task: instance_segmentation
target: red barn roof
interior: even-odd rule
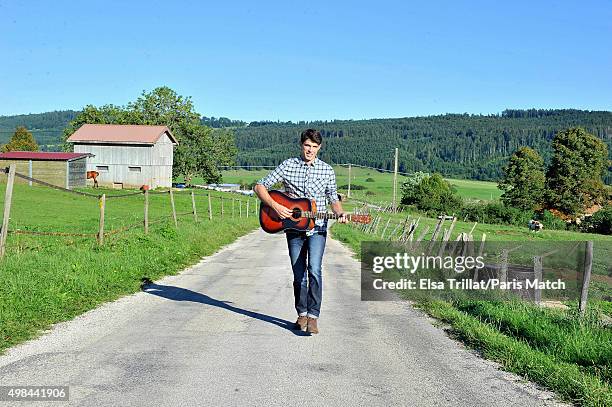
[[[155,144],[165,132],[174,144],[178,144],[175,138],[172,134],[167,126],[139,125],[122,125],[100,124],[84,124],[66,140],[69,142],[90,143],[110,143],[133,144]]]
[[[81,158],[89,157],[93,157],[95,155],[88,153],[79,153],[57,152],[40,152],[18,151],[10,151],[12,152],[0,153],[0,159],[15,160],[37,160],[66,161],[70,161]]]

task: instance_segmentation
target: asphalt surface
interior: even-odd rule
[[[69,385],[69,402],[0,402],[0,405],[161,406],[542,406],[559,405],[550,394],[498,368],[448,337],[433,321],[403,302],[361,302],[359,264],[339,242],[328,238],[323,269],[323,303],[319,325],[321,333],[313,336],[291,330],[296,317],[293,305],[292,278],[284,235],[269,235],[256,230],[178,275],[165,278],[148,286],[145,291],[105,305],[68,322],[59,324],[42,337],[11,349],[0,358],[0,385]]]

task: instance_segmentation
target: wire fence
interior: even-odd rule
[[[453,240],[452,235],[458,219],[454,216],[440,215],[432,229],[430,224],[420,227],[421,217],[413,218],[409,214],[402,220],[384,214],[393,211],[383,207],[375,208],[371,222],[362,224],[351,224],[352,227],[370,236],[372,241],[383,241],[387,244],[404,248],[408,251],[418,252],[423,256],[481,256],[488,251],[490,261],[492,251],[499,250],[494,264],[488,264],[484,270],[470,269],[472,281],[484,281],[492,279],[504,282],[512,280],[510,276],[516,267],[509,258],[510,252],[517,251],[519,259],[522,251],[523,260],[533,265],[521,270],[537,280],[542,282],[543,272],[543,259],[562,252],[563,256],[556,256],[554,261],[555,265],[548,268],[549,273],[552,267],[559,267],[559,262],[563,263],[561,268],[565,271],[575,269],[577,274],[579,292],[578,307],[580,314],[584,315],[587,304],[594,257],[593,241],[563,242],[542,242],[538,244],[521,242],[512,242],[513,248],[506,247],[511,242],[487,242],[487,234],[482,231],[479,241],[473,237],[478,222],[474,223],[468,232],[459,232]],[[540,305],[542,301],[542,289],[537,287],[531,292],[522,292],[523,298]],[[583,264],[575,264],[581,253],[574,252],[585,244]],[[542,243],[549,243],[548,247]]]
[[[6,186],[3,203],[4,209],[0,231],[0,259],[5,253],[7,235],[21,235],[94,238],[102,245],[105,238],[142,227],[145,233],[149,233],[149,226],[171,220],[176,228],[180,227],[177,219],[192,216],[194,222],[199,222],[198,207],[208,220],[219,218],[237,218],[257,216],[259,209],[259,200],[220,191],[204,193],[196,190],[178,189],[171,189],[160,191],[141,191],[125,193],[115,193],[111,190],[94,193],[66,188],[16,172],[13,166],[0,172],[0,176],[7,175]],[[36,188],[35,195],[30,194],[19,196],[20,190],[14,191],[16,178],[44,188]],[[63,196],[71,196],[76,198],[68,201],[52,195],[51,189]],[[62,222],[76,226],[76,230],[59,230],[64,228]],[[86,202],[98,202],[94,207]],[[108,206],[107,201],[117,202]],[[10,206],[14,206],[12,216]],[[38,206],[46,208],[39,211]],[[84,198],[83,202],[77,198]],[[16,209],[19,215],[15,216]]]

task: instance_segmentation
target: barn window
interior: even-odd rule
[[[101,166],[96,166],[96,170],[100,172],[108,172],[109,168],[110,167],[103,165],[99,165]]]
[[[128,168],[130,172],[141,172],[141,167],[133,166],[129,166]]]

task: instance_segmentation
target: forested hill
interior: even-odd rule
[[[322,121],[291,123],[283,123],[266,121],[246,123],[239,120],[202,117],[202,123],[214,127],[230,127],[234,129],[238,151],[238,165],[275,165],[298,152],[297,141],[302,130],[309,127],[319,129],[325,137],[325,145],[321,152],[321,158],[332,163],[353,163],[392,170],[394,147],[400,148],[399,160],[401,172],[423,171],[440,172],[446,176],[487,180],[497,179],[508,156],[521,146],[530,146],[539,151],[548,161],[550,153],[550,141],[557,131],[574,126],[580,126],[607,142],[610,157],[612,158],[612,112],[531,109],[527,110],[506,110],[499,115],[483,115],[451,114],[436,116],[390,119]],[[12,116],[0,116],[0,144],[7,142],[17,126],[24,125],[33,133],[43,150],[58,150],[63,129],[79,112],[69,110],[35,114]],[[612,184],[612,172],[608,172],[605,183]]]
[[[43,113],[8,116],[0,116],[0,144],[4,144],[8,142],[18,126],[25,126],[28,130],[32,132],[42,151],[48,150],[52,151],[60,149],[61,139],[63,130],[68,124],[72,120],[78,115],[79,111],[67,110],[65,111],[56,111]]]
[[[239,165],[274,165],[298,152],[299,133],[304,129],[310,127],[320,130],[324,137],[324,146],[319,155],[324,161],[335,163],[353,163],[387,169],[393,169],[394,148],[399,147],[399,167],[401,172],[426,171],[436,171],[450,177],[490,180],[498,179],[508,156],[521,146],[529,146],[541,153],[548,162],[550,155],[550,142],[557,131],[574,126],[580,126],[607,142],[610,157],[612,157],[612,112],[569,110],[532,110],[507,110],[498,115],[487,115],[449,114],[437,116],[374,120],[287,123],[253,122],[245,127],[235,129]],[[612,184],[612,173],[608,172],[606,183]]]

